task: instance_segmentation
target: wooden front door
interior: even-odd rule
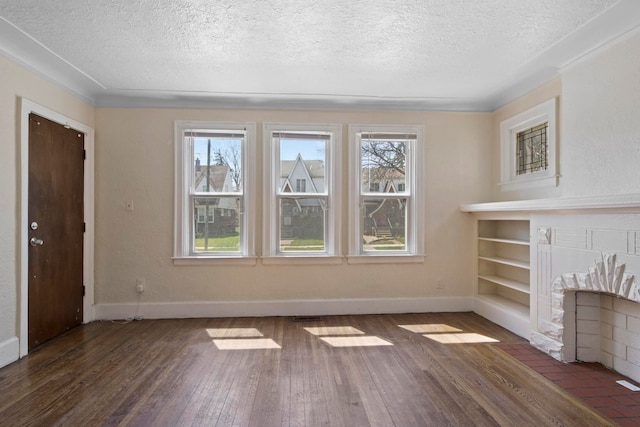
[[[84,182],[84,134],[32,113],[29,117],[29,170],[28,207],[29,235],[28,264],[28,345],[30,349],[80,324],[83,319],[83,246],[84,220],[83,216]]]

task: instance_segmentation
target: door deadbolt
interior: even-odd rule
[[[35,221],[30,224],[30,228],[33,230],[37,230],[39,226],[37,222],[36,223]]]
[[[40,246],[44,243],[42,239],[39,239],[34,237],[30,239],[30,245],[35,247],[36,246]]]

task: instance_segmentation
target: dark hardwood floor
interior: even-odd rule
[[[0,426],[92,426],[96,425],[167,426],[535,426],[604,426],[612,423],[499,348],[495,342],[471,343],[489,338],[505,343],[524,343],[522,339],[472,313],[438,314],[335,316],[318,319],[262,318],[147,320],[125,323],[97,322],[79,327],[37,348],[27,357],[0,370]]]

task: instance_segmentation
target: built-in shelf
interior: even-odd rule
[[[477,283],[478,313],[498,324],[526,338],[529,338],[530,284],[530,223],[527,217],[506,217],[498,215],[494,216],[484,214],[477,219]]]
[[[521,245],[526,246],[530,246],[530,242],[528,241],[524,241],[512,239],[493,238],[485,237],[478,237],[478,240],[489,241],[508,244]]]
[[[516,267],[528,270],[530,267],[528,262],[521,261],[512,259],[494,256],[490,257],[478,256],[478,260],[479,259],[492,262]]]
[[[526,294],[530,294],[530,289],[529,284],[513,280],[498,276],[490,275],[479,275],[478,278],[484,280],[503,286],[508,288],[513,289]]]

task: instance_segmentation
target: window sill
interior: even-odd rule
[[[423,263],[425,259],[425,255],[405,254],[401,254],[393,255],[386,254],[382,255],[349,255],[347,258],[349,264],[390,264],[413,263]]]
[[[343,263],[343,256],[319,255],[315,256],[305,255],[289,255],[287,256],[269,256],[261,258],[263,265],[325,265],[331,264],[338,265]]]
[[[510,191],[531,189],[535,188],[552,187],[558,186],[559,182],[559,175],[553,175],[551,176],[544,176],[532,177],[528,179],[516,180],[512,181],[502,182],[498,184],[501,188],[501,191]]]
[[[258,258],[254,256],[245,257],[239,256],[186,256],[184,257],[174,257],[173,260],[174,265],[179,266],[211,265],[242,265],[253,266],[257,265]]]

